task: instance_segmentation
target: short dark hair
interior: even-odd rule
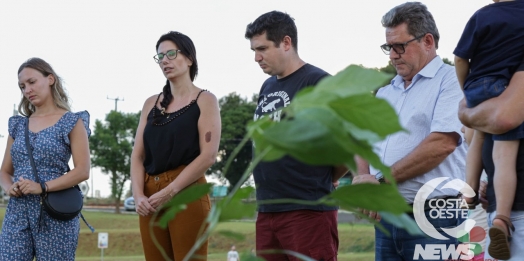
[[[160,44],[165,41],[170,41],[176,44],[181,53],[189,59],[192,63],[189,73],[191,81],[195,81],[194,80],[198,74],[198,65],[196,55],[196,49],[194,45],[192,40],[187,36],[179,32],[175,31],[171,31],[161,36],[156,45],[156,52]],[[160,104],[162,108],[167,108],[173,97],[171,92],[169,79],[167,80],[163,90],[164,97]]]
[[[273,41],[276,47],[280,44],[286,35],[290,37],[292,45],[297,51],[298,49],[297,28],[295,24],[294,19],[287,14],[279,11],[271,11],[260,16],[253,22],[247,25],[245,36],[246,39],[250,39],[255,36],[265,33],[268,40]]]
[[[425,5],[419,2],[409,2],[402,4],[395,7],[385,14],[382,18],[382,23],[383,27],[390,28],[395,27],[403,23],[407,24],[408,33],[414,37],[418,37],[427,33],[432,34],[435,40],[435,46],[438,50],[438,42],[440,37],[434,18]]]

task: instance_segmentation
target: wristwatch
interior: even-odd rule
[[[382,173],[380,171],[375,174],[375,178],[378,182],[379,181],[380,184],[382,184],[386,183],[385,179]]]

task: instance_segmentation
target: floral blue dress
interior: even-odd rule
[[[47,215],[46,211],[42,211],[44,227],[39,227],[40,203],[40,195],[28,195],[21,197],[11,197],[8,204],[0,236],[0,261],[31,261],[35,256],[37,261],[52,260],[74,260],[78,241],[80,226],[78,217],[67,221],[56,220]],[[44,182],[58,178],[68,171],[68,163],[71,157],[69,134],[80,118],[90,136],[89,121],[89,114],[86,110],[78,113],[66,112],[54,125],[35,133],[29,131],[30,144],[33,149],[33,157],[40,180]],[[21,116],[14,116],[9,119],[9,134],[14,140],[10,151],[14,170],[14,180],[21,178],[35,180],[27,152],[25,138],[26,118]]]

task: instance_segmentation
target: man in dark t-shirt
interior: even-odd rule
[[[293,19],[287,14],[277,11],[273,11],[262,15],[247,27],[245,37],[250,40],[251,48],[255,53],[255,60],[266,74],[272,75],[264,83],[260,91],[257,107],[254,116],[255,121],[266,116],[275,121],[280,121],[282,108],[288,106],[297,92],[305,87],[314,86],[324,77],[329,76],[326,72],[301,60],[297,52],[297,30]],[[289,250],[309,256],[316,260],[336,260],[338,248],[337,215],[337,207],[321,205],[313,206],[290,203],[284,204],[263,204],[259,206],[256,227],[256,245],[258,254],[268,260],[295,260],[295,257],[284,254],[268,254],[263,250]],[[333,183],[347,172],[346,167],[314,166],[305,164],[289,156],[286,156],[278,160],[270,162],[260,162],[253,171],[256,187],[257,200],[285,199],[316,200],[327,195],[334,189]]]
[[[467,127],[478,129],[487,133],[499,134],[504,133],[515,128],[524,122],[524,60],[511,79],[510,84],[500,96],[488,100],[472,108],[467,108],[464,99],[459,106],[459,118]],[[524,194],[520,192],[524,191],[524,140],[520,140],[520,144],[517,156],[517,162],[516,166],[517,176],[517,187],[510,218],[516,230],[512,233],[511,250],[511,254],[512,258],[507,260],[521,260],[524,255]],[[493,186],[494,166],[492,157],[493,141],[490,135],[486,135],[482,150],[482,159],[483,165],[488,177],[488,184],[486,194],[487,199],[489,203],[487,210],[488,214],[488,225],[492,227],[494,218],[496,215],[496,203],[495,194]],[[489,245],[490,239],[488,234],[487,245]],[[485,256],[486,260],[491,257]]]

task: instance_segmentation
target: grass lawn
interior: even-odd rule
[[[109,244],[108,248],[104,250],[104,260],[118,260],[141,261],[145,260],[143,255],[138,224],[138,216],[133,214],[122,214],[118,215],[113,213],[93,212],[84,211],[83,213],[88,222],[97,230],[93,234],[81,220],[81,229],[79,239],[79,243],[76,254],[79,261],[100,260],[101,251],[97,248],[98,240],[98,232],[109,232]],[[236,245],[238,252],[248,252],[255,247],[255,222],[224,222],[219,225],[210,238],[208,247],[208,261],[214,261],[225,260],[226,254],[232,244]],[[339,224],[339,237],[340,243],[338,260],[343,261],[357,261],[374,260],[374,229],[372,225],[364,224]],[[221,231],[232,231],[243,235],[244,239],[240,241],[227,237],[219,233]],[[0,222],[2,221],[5,213],[5,208],[0,208]]]

